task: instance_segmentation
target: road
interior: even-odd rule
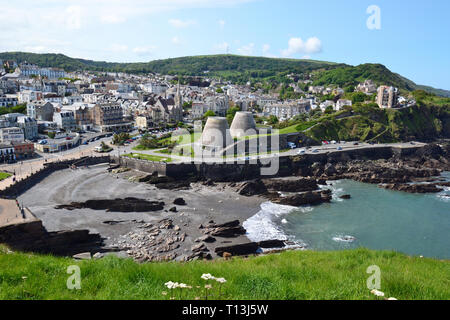
[[[237,161],[241,161],[243,162],[251,160],[255,161],[259,159],[269,159],[274,157],[291,156],[299,155],[301,150],[305,150],[303,154],[323,154],[331,152],[336,152],[354,150],[367,148],[390,147],[404,148],[409,147],[418,147],[425,146],[426,144],[417,142],[409,143],[402,143],[380,144],[372,145],[368,143],[359,143],[355,146],[351,141],[346,143],[339,143],[314,147],[308,149],[302,148],[298,148],[280,152],[276,152],[268,154],[264,154],[235,157],[230,156],[226,158],[220,157],[207,157],[195,159],[195,162],[204,162],[208,163],[219,162],[233,163]],[[158,152],[165,149],[144,150],[134,151],[133,148],[138,144],[135,142],[127,146],[123,146],[111,153],[116,156],[132,153],[150,155],[154,156],[171,158],[173,162],[190,162],[194,159],[190,157],[175,155],[171,155],[163,154]],[[338,150],[338,148],[342,148],[342,150]]]

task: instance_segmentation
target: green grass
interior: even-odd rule
[[[11,175],[10,173],[2,172],[0,172],[0,181],[4,180],[10,177]]]
[[[161,292],[169,290],[163,286],[166,281],[182,282],[194,286],[204,286],[205,281],[200,278],[203,273],[210,273],[215,276],[227,278],[227,283],[222,287],[223,299],[235,300],[240,299],[287,299],[291,300],[312,299],[374,299],[366,286],[366,280],[370,275],[365,272],[370,265],[378,265],[381,270],[381,290],[389,297],[400,299],[442,299],[446,300],[450,298],[450,262],[423,258],[415,258],[392,252],[379,252],[362,249],[357,250],[334,252],[290,252],[246,259],[238,258],[228,261],[177,263],[159,263],[137,264],[132,261],[109,257],[105,259],[79,262],[69,258],[60,258],[30,254],[14,253],[10,254],[0,253],[0,299],[167,299]],[[66,271],[70,265],[78,265],[81,270],[81,290],[67,290],[66,283],[69,276]],[[183,297],[192,299],[200,295],[187,288]]]
[[[158,162],[171,162],[172,160],[171,158],[167,157],[163,157],[152,155],[143,154],[137,153],[131,153],[133,154],[128,154],[122,155],[125,157],[143,160]]]

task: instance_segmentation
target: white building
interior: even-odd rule
[[[14,142],[20,143],[24,141],[25,140],[24,135],[24,134],[21,128],[17,127],[9,127],[7,128],[1,128],[0,131],[0,143],[16,143]]]
[[[18,103],[18,99],[16,96],[10,95],[0,95],[0,107],[5,107],[16,106]]]
[[[350,100],[343,99],[339,99],[336,104],[336,110],[339,111],[345,106],[352,106],[352,101]]]
[[[49,79],[56,79],[63,78],[67,75],[66,74],[63,69],[55,68],[41,68],[38,66],[32,64],[26,63],[22,63],[15,71],[24,76],[40,76],[45,77]]]
[[[277,117],[281,121],[289,120],[298,115],[309,111],[311,107],[311,103],[310,100],[301,100],[291,103],[279,103],[266,105],[264,108],[264,113],[267,115],[272,115]]]
[[[74,131],[77,127],[74,112],[65,110],[60,112],[55,112],[53,115],[53,122],[55,122],[59,128],[63,129],[67,131]]]

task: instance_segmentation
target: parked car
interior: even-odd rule
[[[298,151],[297,154],[301,155],[306,153],[306,150],[302,149]]]
[[[344,149],[340,146],[338,147],[337,148],[338,151],[342,151]]]

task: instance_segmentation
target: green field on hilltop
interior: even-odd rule
[[[227,300],[250,299],[270,300],[275,299],[301,300],[326,299],[375,299],[366,285],[367,278],[371,275],[365,272],[370,265],[378,265],[381,270],[381,289],[387,296],[399,299],[441,299],[446,300],[450,298],[450,262],[424,258],[412,257],[392,252],[381,252],[362,249],[348,251],[330,252],[294,251],[264,256],[248,258],[235,258],[230,261],[201,261],[185,263],[158,263],[138,264],[132,261],[110,257],[99,260],[83,261],[32,254],[14,253],[6,254],[6,248],[0,251],[0,299],[167,299],[171,297],[187,299],[204,298],[204,286],[206,281],[200,278],[202,274],[209,273],[217,277],[224,277],[227,281],[221,288],[221,299]],[[79,265],[81,273],[81,290],[68,290],[66,286],[68,277],[67,268],[72,265]],[[193,286],[193,289],[180,289],[171,292],[163,285],[169,281],[184,283]],[[212,282],[213,288],[209,293],[217,294],[218,286],[217,282]]]

